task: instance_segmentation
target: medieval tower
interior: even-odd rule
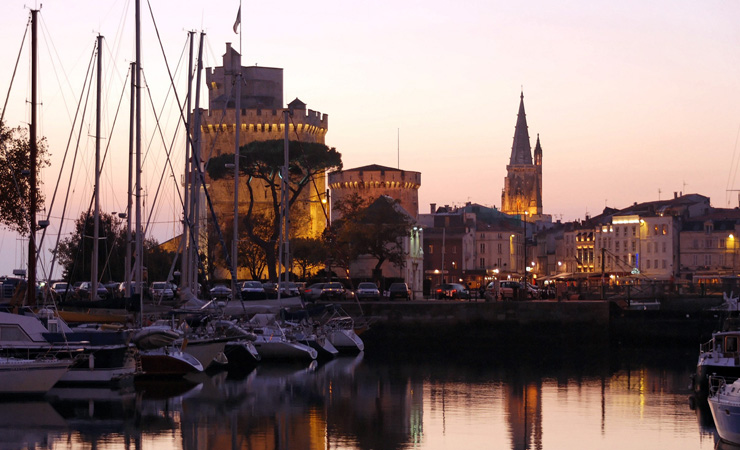
[[[501,212],[512,215],[528,215],[534,219],[542,216],[542,150],[538,134],[534,154],[533,160],[522,92],[520,98],[520,102],[510,159],[507,169],[502,195]]]

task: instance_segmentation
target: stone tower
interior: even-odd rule
[[[538,134],[533,160],[523,100],[523,91],[520,97],[520,103],[510,159],[507,169],[502,195],[501,212],[513,215],[522,215],[527,214],[531,217],[538,217],[542,215],[542,150]]]

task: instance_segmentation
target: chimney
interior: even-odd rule
[[[435,214],[436,210],[436,203],[430,203],[430,210],[431,214]]]
[[[674,191],[674,199],[677,199],[678,197],[678,192]]]

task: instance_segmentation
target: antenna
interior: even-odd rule
[[[397,167],[400,171],[400,128],[398,128],[397,131]]]
[[[658,189],[658,199],[660,202],[660,199],[662,191],[659,187]]]

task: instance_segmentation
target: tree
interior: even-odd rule
[[[325,262],[327,253],[326,248],[321,239],[309,238],[297,238],[291,240],[291,247],[293,262],[301,268],[301,278],[305,280],[307,272],[310,268],[320,266]]]
[[[384,263],[389,262],[397,266],[402,266],[404,262],[403,243],[403,238],[409,235],[413,220],[398,204],[398,202],[387,196],[381,196],[368,204],[357,193],[336,204],[341,213],[341,219],[332,225],[334,242],[330,242],[335,262],[344,260],[347,265],[361,255],[369,255],[377,260],[373,273],[378,276]]]
[[[90,213],[82,213],[75,223],[75,229],[72,235],[61,240],[56,251],[56,259],[63,269],[63,279],[78,281],[90,280],[92,262],[93,241],[90,237],[94,234],[94,216]],[[100,281],[115,280],[124,280],[125,275],[126,234],[123,222],[117,216],[101,212],[100,217],[100,228],[99,253],[98,257]],[[150,237],[143,240],[144,254],[144,262],[149,280],[165,280],[168,274],[174,257],[173,252],[166,252],[160,249],[158,242]]]
[[[94,218],[92,214],[82,213],[75,223],[74,232],[68,237],[61,240],[56,251],[56,259],[63,269],[63,278],[78,281],[90,279],[92,261],[93,241],[90,237],[94,234]],[[100,236],[98,260],[100,265],[99,270],[101,277],[117,280],[123,280],[125,272],[125,228],[121,219],[106,213],[100,213]],[[103,266],[105,270],[100,270]]]
[[[281,181],[280,174],[284,159],[283,155],[284,141],[280,140],[253,141],[240,149],[240,161],[239,166],[240,176],[244,177],[249,194],[248,209],[244,222],[247,235],[252,242],[263,250],[270,280],[277,280],[278,241],[280,233]],[[289,207],[295,203],[305,188],[310,185],[315,176],[331,169],[342,169],[341,153],[323,144],[289,141]],[[255,226],[255,190],[264,188],[271,199],[270,229],[267,236],[260,235]],[[232,169],[226,167],[234,162],[234,153],[211,158],[208,162],[208,174],[213,181],[232,176]]]
[[[0,123],[0,225],[22,235],[28,236],[30,228],[29,216],[28,212],[30,207],[30,188],[29,177],[24,175],[25,171],[30,170],[30,141],[27,129],[19,127],[11,129],[5,127],[3,123]],[[42,184],[39,176],[41,169],[49,165],[47,145],[45,139],[40,139],[37,144],[37,159],[36,163],[37,179],[37,212],[43,209],[44,199],[40,188]]]

